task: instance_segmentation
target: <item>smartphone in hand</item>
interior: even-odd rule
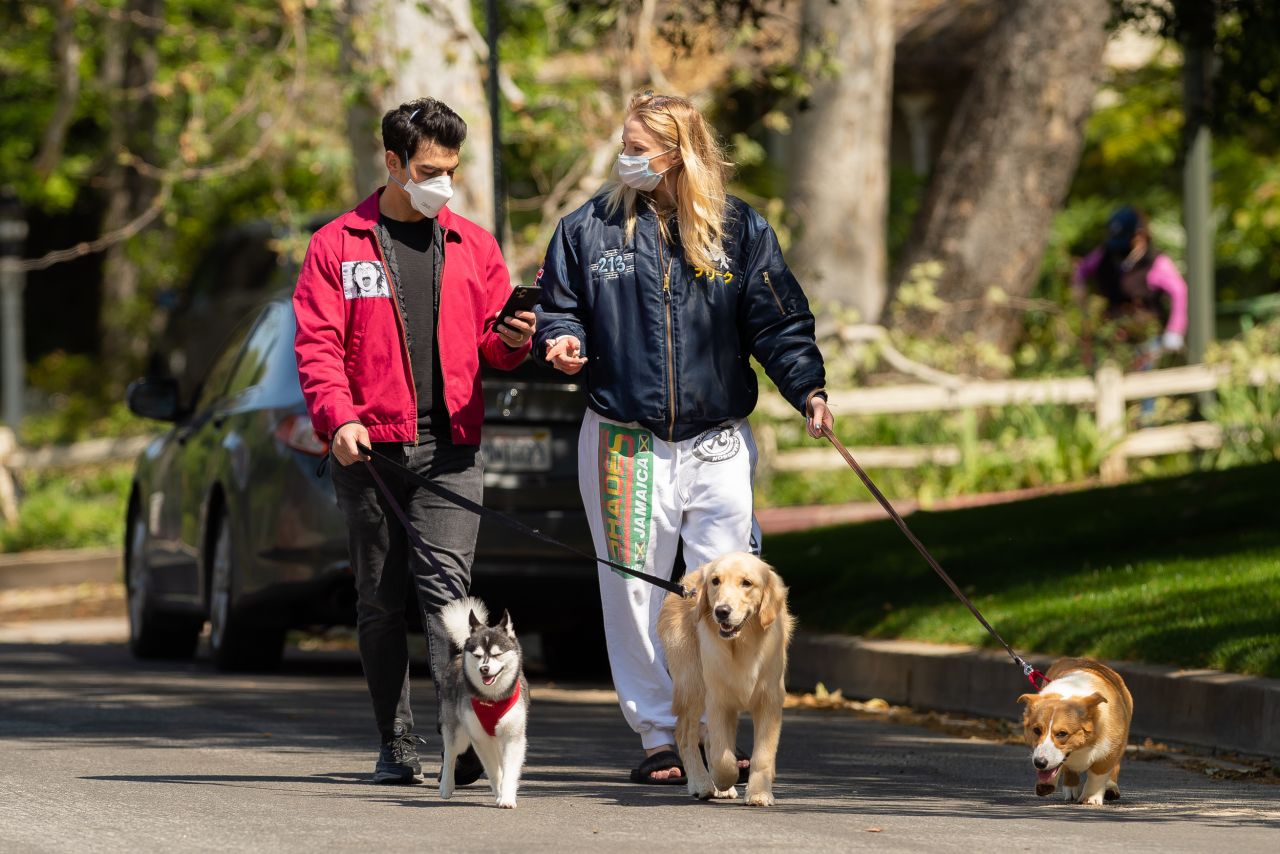
[[[503,308],[498,316],[500,322],[507,317],[513,317],[518,311],[531,311],[540,301],[543,289],[537,285],[516,285]]]

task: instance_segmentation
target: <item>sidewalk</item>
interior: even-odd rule
[[[0,590],[50,586],[86,582],[107,582],[120,581],[123,577],[121,549],[117,548],[94,548],[88,549],[46,550],[0,554]]]
[[[956,712],[1009,719],[1022,715],[1016,698],[1033,690],[1018,668],[1005,653],[966,647],[799,632],[790,649],[787,681],[789,691],[811,691],[818,682],[851,698],[877,698],[914,708]],[[1280,681],[1204,669],[1192,670],[1127,662],[1107,661],[1125,680],[1135,701],[1131,739],[1146,737],[1233,752],[1280,758]],[[1046,671],[1054,659],[1039,655],[1024,655],[1039,670]]]

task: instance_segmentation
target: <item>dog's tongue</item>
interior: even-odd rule
[[[485,685],[492,685],[496,680],[497,674],[492,674],[494,675],[482,677],[482,680]]]
[[[1050,770],[1043,770],[1037,771],[1037,783],[1049,784],[1053,782],[1058,772],[1059,768],[1055,768]]]

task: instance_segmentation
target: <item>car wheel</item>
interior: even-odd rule
[[[164,613],[155,607],[150,593],[152,580],[149,562],[146,557],[147,533],[146,521],[135,501],[131,508],[127,525],[126,586],[129,627],[129,649],[135,657],[145,659],[189,659],[196,651],[202,621],[187,616]]]
[[[285,629],[277,626],[256,625],[236,604],[234,594],[236,575],[230,521],[225,515],[219,514],[214,518],[213,543],[210,558],[211,573],[209,609],[210,633],[210,648],[215,666],[221,670],[270,670],[279,666],[283,654]]]

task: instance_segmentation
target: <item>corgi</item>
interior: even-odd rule
[[[1040,796],[1052,795],[1061,781],[1066,801],[1097,806],[1120,797],[1118,778],[1121,760],[1127,744],[1133,711],[1132,697],[1120,675],[1102,663],[1089,658],[1064,658],[1056,661],[1046,674],[1048,681],[1038,693],[1021,695],[1017,701],[1026,703],[1023,719],[1025,739],[1032,750],[1032,763],[1037,773],[1036,794]]]

